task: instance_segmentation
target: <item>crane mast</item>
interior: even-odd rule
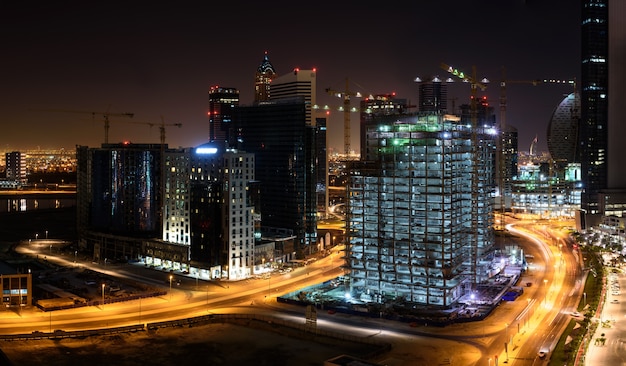
[[[351,122],[350,118],[351,108],[351,97],[359,97],[362,95],[358,92],[354,92],[349,90],[349,80],[350,79],[346,78],[345,83],[345,91],[338,91],[327,88],[326,91],[329,94],[335,96],[339,96],[343,98],[343,111],[344,133],[344,152],[347,158],[351,151]]]

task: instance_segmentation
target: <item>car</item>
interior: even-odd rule
[[[611,302],[612,304],[616,304],[620,302],[616,299],[612,299]]]
[[[571,313],[571,316],[576,317],[580,317],[583,315],[577,311],[575,311]]]
[[[546,357],[547,353],[547,351],[542,351],[544,350],[540,351],[539,351],[537,355],[538,357],[542,359]]]

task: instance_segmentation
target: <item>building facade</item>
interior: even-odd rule
[[[271,89],[270,100],[274,101],[300,99],[304,101],[306,112],[306,124],[310,126],[314,125],[315,121],[313,106],[317,105],[316,90],[316,79],[317,73],[315,69],[303,70],[296,68],[292,72],[275,78],[271,83],[270,87]]]
[[[307,122],[308,104],[302,96],[291,99],[285,99],[254,106],[241,106],[236,109],[236,125],[241,134],[240,149],[254,154],[256,161],[256,179],[259,183],[260,197],[260,211],[263,237],[279,236],[296,237],[296,250],[302,255],[316,251],[317,240],[317,196],[316,192],[318,177],[316,165],[318,158],[316,143],[317,130]],[[272,85],[272,99],[275,90]]]

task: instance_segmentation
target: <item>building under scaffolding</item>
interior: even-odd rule
[[[435,113],[422,113],[384,119],[366,126],[367,158],[351,164],[348,188],[346,264],[350,274],[350,295],[376,302],[399,299],[424,305],[449,306],[471,292],[475,285],[489,276],[489,262],[481,260],[493,246],[493,210],[495,134],[490,128],[473,129],[452,116]]]

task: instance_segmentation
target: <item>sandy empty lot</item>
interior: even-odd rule
[[[68,338],[55,340],[1,341],[0,346],[12,365],[41,365],[56,366],[79,365],[118,365],[122,366],[141,365],[274,365],[278,366],[297,365],[322,365],[324,360],[343,354],[361,355],[372,350],[371,346],[335,341],[316,342],[311,336],[297,335],[290,330],[278,332],[253,326],[219,323],[188,328],[163,328],[153,331],[74,339]]]

